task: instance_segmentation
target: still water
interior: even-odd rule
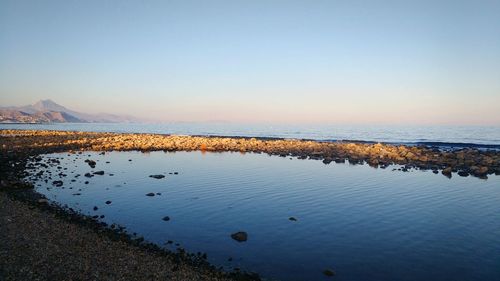
[[[172,250],[177,249],[175,243],[191,252],[207,252],[210,263],[230,269],[237,267],[256,272],[270,280],[500,280],[500,177],[494,175],[487,180],[454,176],[450,179],[430,172],[416,171],[405,172],[372,168],[366,165],[333,164],[325,165],[321,161],[292,159],[260,154],[181,152],[111,152],[103,155],[85,151],[82,155],[52,154],[44,156],[44,162],[50,158],[60,158],[61,164],[47,169],[53,172],[47,184],[42,178],[37,181],[37,190],[52,200],[79,210],[84,214],[104,216],[101,220],[110,224],[115,223],[126,227],[129,233],[136,232],[147,240]],[[247,242],[236,242],[229,234],[242,230],[248,233]],[[54,187],[51,181],[60,179],[57,175],[62,172],[68,176],[61,178],[64,183],[62,187]],[[321,272],[326,269],[333,269],[338,275],[328,278]],[[101,170],[106,173],[87,178],[84,173]],[[93,170],[84,159],[96,160],[97,165]],[[148,176],[162,174],[166,178],[156,179]],[[169,215],[170,221],[161,220]],[[171,239],[174,244],[165,244]],[[145,196],[153,192],[156,196]]]

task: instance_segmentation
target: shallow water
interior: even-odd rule
[[[176,244],[165,245],[165,241],[172,240],[190,252],[207,252],[209,262],[229,269],[238,267],[259,273],[266,278],[284,280],[330,280],[321,272],[328,268],[336,272],[335,280],[500,280],[500,177],[494,175],[487,180],[454,176],[450,179],[430,172],[416,171],[406,172],[372,168],[366,165],[333,164],[325,165],[320,161],[291,159],[261,154],[178,152],[112,152],[105,155],[85,151],[83,155],[52,154],[44,156],[44,162],[49,158],[61,157],[61,169],[51,167],[52,177],[47,183],[39,179],[37,190],[50,199],[90,215],[105,215],[102,221],[126,226],[129,233],[136,232],[146,239],[173,250]],[[239,231],[247,231],[248,241],[239,243],[231,239],[230,234]],[[66,174],[63,187],[54,187],[51,183],[61,171]],[[106,173],[88,179],[82,174],[102,170]],[[85,159],[98,161],[95,169],[90,168]],[[149,178],[154,174],[165,174],[163,179]],[[151,192],[162,194],[151,197],[144,195]],[[162,221],[164,216],[169,216],[171,221]],[[292,216],[298,221],[289,221]]]
[[[365,126],[361,125],[311,124],[304,125],[296,124],[291,125],[279,124],[259,124],[216,122],[174,122],[161,124],[109,123],[60,123],[38,124],[0,124],[0,129],[23,129],[77,131],[135,133],[179,134],[192,135],[240,136],[253,137],[290,138],[323,140],[353,140],[398,143],[416,143],[451,146],[460,146],[466,144],[487,145],[491,148],[500,148],[500,126],[444,126],[378,125]]]

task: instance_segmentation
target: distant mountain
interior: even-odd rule
[[[67,122],[78,123],[119,123],[123,122],[127,123],[134,122],[141,122],[140,119],[130,116],[123,116],[103,113],[101,114],[90,114],[77,112],[60,105],[49,99],[45,100],[41,100],[32,105],[17,107],[0,107],[0,123],[48,123],[52,122],[61,123]]]

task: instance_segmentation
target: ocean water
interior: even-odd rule
[[[210,262],[229,270],[236,267],[257,272],[269,280],[342,280],[346,281],[377,280],[500,280],[500,177],[492,176],[485,180],[469,177],[454,176],[450,179],[438,174],[416,170],[408,172],[372,168],[366,165],[334,164],[325,165],[321,161],[293,159],[252,153],[152,152],[112,152],[101,155],[92,151],[81,154],[50,154],[44,156],[44,162],[50,158],[60,158],[61,164],[47,169],[52,173],[46,184],[42,178],[35,181],[37,191],[46,195],[49,199],[80,211],[85,214],[104,216],[101,220],[110,224],[115,223],[126,227],[129,233],[135,232],[147,240],[172,250],[181,247],[191,252],[206,252]],[[237,242],[229,236],[238,231],[248,232],[248,242]],[[337,275],[331,279],[322,274],[324,269],[333,269]],[[82,174],[101,170],[106,174],[87,178]],[[95,169],[90,168],[84,159],[91,159],[97,162]],[[52,181],[61,179],[64,183],[62,187],[53,186]],[[162,173],[166,178],[156,179],[148,176]],[[146,196],[150,192],[155,193],[154,197]],[[161,220],[169,215],[170,221]],[[174,244],[165,244],[171,239]],[[62,172],[68,176],[57,176]]]
[[[477,145],[488,148],[500,148],[500,127],[490,126],[368,126],[354,125],[350,126],[344,125],[294,125],[219,123],[215,122],[203,123],[191,123],[184,122],[180,123],[146,124],[137,124],[129,123],[125,124],[83,123],[22,124],[0,124],[0,129],[28,129],[51,130],[86,131],[109,132],[140,133],[176,134],[191,135],[241,136],[250,137],[291,138],[335,141],[333,140],[349,140],[400,143],[416,143],[449,146],[472,146]]]

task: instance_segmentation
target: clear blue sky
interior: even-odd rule
[[[46,1],[0,0],[0,105],[24,105],[48,98],[73,109],[89,112],[125,113],[157,120],[173,120],[192,121],[217,120],[276,122],[439,124],[500,124],[500,1],[352,1],[188,1]]]

